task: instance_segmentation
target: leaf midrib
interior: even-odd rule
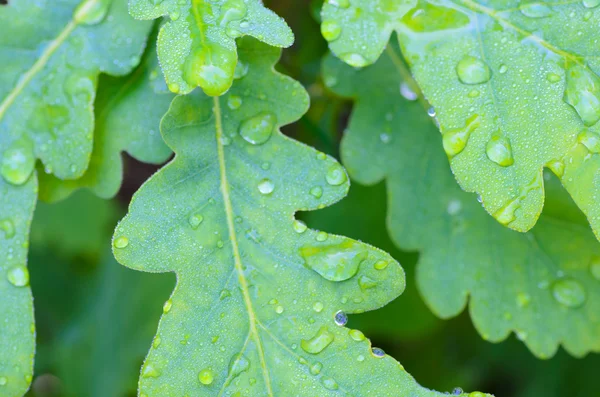
[[[227,223],[229,238],[231,242],[235,268],[236,269],[245,304],[248,314],[250,326],[250,336],[252,336],[256,344],[268,396],[273,397],[274,395],[271,387],[271,383],[269,373],[266,362],[264,351],[257,327],[258,321],[252,303],[246,278],[245,279],[234,223],[234,217],[229,188],[224,150],[222,139],[224,135],[219,97],[213,97],[215,120],[216,140],[220,173],[220,188],[223,200]]]

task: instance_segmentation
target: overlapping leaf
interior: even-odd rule
[[[130,12],[137,19],[154,19],[167,15],[171,19],[161,29],[158,40],[158,56],[170,90],[176,93],[187,94],[199,85],[208,95],[218,96],[226,92],[230,87],[236,74],[243,74],[245,69],[243,64],[236,72],[237,59],[236,38],[247,35],[254,37],[267,44],[280,47],[289,47],[293,42],[293,35],[286,22],[264,6],[262,0],[218,0],[214,1],[192,0],[187,1],[175,0],[130,0]]]
[[[98,73],[124,74],[138,63],[150,24],[136,23],[128,16],[125,4],[121,1],[99,0],[47,2],[23,0],[0,6],[0,24],[4,32],[0,37],[0,59],[2,66],[0,78],[0,220],[4,233],[0,238],[0,254],[5,260],[1,267],[0,282],[2,286],[0,299],[3,316],[0,333],[0,386],[3,396],[21,396],[31,380],[33,350],[33,322],[31,298],[26,267],[27,235],[37,191],[37,183],[34,169],[36,158],[41,160],[47,172],[66,179],[78,178],[86,170],[92,146],[93,104]]]
[[[138,160],[149,163],[163,163],[171,153],[162,140],[158,127],[161,119],[168,109],[174,95],[168,91],[161,74],[156,56],[156,42],[153,34],[140,64],[133,73],[125,77],[101,76],[94,112],[96,116],[94,139],[94,148],[88,168],[83,176],[75,180],[62,180],[50,175],[40,174],[40,198],[45,201],[56,201],[64,198],[74,190],[83,187],[91,189],[99,197],[108,198],[113,197],[121,186],[123,171],[121,152],[126,151]]]
[[[398,295],[404,288],[403,270],[389,255],[366,244],[307,228],[303,223],[294,220],[294,211],[320,208],[341,199],[349,188],[346,173],[335,160],[282,135],[277,128],[298,119],[308,106],[308,95],[298,83],[273,71],[279,51],[254,41],[242,40],[239,60],[248,67],[246,76],[237,81],[225,97],[211,98],[199,92],[175,99],[161,126],[164,139],[176,154],[175,160],[154,176],[136,193],[127,216],[116,228],[113,244],[118,261],[134,269],[155,272],[175,271],[179,279],[172,297],[166,302],[156,338],[142,369],[139,393],[143,396],[288,396],[334,396],[342,392],[358,396],[376,395],[438,395],[417,385],[395,360],[372,348],[361,332],[344,328],[344,312],[358,312],[378,308]]]
[[[596,200],[600,187],[597,154],[600,150],[599,124],[600,112],[599,43],[595,33],[600,17],[598,2],[585,0],[578,2],[480,2],[469,0],[422,1],[354,0],[345,1],[331,0],[325,7],[323,29],[333,51],[355,67],[374,62],[383,49],[392,29],[398,32],[403,51],[419,84],[436,111],[443,137],[443,144],[457,179],[465,191],[478,192],[486,209],[503,224],[519,231],[527,231],[534,225],[541,211],[544,198],[542,171],[545,166],[557,175],[587,217],[598,236],[600,228],[600,208]],[[349,4],[346,8],[332,4]]]
[[[549,196],[546,208],[538,223],[530,232],[523,234],[505,228],[486,215],[471,195],[462,191],[456,184],[448,168],[436,129],[419,101],[410,102],[400,94],[402,62],[390,49],[374,66],[358,71],[330,57],[325,61],[325,80],[337,93],[355,98],[356,104],[342,147],[342,158],[351,175],[361,183],[372,184],[386,178],[389,200],[388,224],[392,236],[401,248],[420,250],[421,256],[417,277],[421,292],[436,314],[442,317],[451,317],[461,312],[469,300],[469,309],[475,326],[485,339],[495,341],[504,340],[512,330],[538,357],[551,357],[560,343],[572,354],[579,356],[591,351],[600,351],[600,247],[586,223],[585,219],[553,179],[547,179]]]

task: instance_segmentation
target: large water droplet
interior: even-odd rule
[[[321,27],[321,32],[324,38],[328,41],[332,41],[336,40],[340,36],[342,29],[340,25],[336,21],[328,20],[322,22]]]
[[[326,175],[326,181],[331,185],[337,186],[342,184],[347,181],[347,176],[345,171],[342,166],[336,163],[330,167]]]
[[[499,133],[492,136],[486,145],[486,154],[489,159],[499,165],[505,167],[512,165],[514,162],[511,145],[509,139],[503,135]]]
[[[594,8],[600,5],[600,0],[583,0],[583,3],[584,7],[589,8]]]
[[[213,383],[214,379],[214,373],[211,369],[207,368],[205,368],[199,372],[198,378],[200,382],[204,385],[209,385]]]
[[[360,342],[360,341],[364,341],[366,338],[364,334],[359,330],[353,329],[352,328],[349,332],[350,337],[355,341]]]
[[[564,100],[575,109],[586,126],[591,126],[600,120],[600,78],[588,68],[582,65],[577,64],[573,64],[568,69],[566,73],[566,86],[564,96]]]
[[[236,54],[216,43],[209,43],[200,45],[193,49],[185,62],[184,67],[183,76],[187,83],[193,86],[200,86],[208,96],[219,96],[226,92],[229,88],[234,76],[236,61]],[[169,85],[170,91],[178,92],[179,88],[175,91]]]
[[[516,219],[516,210],[521,207],[521,199],[518,197],[509,202],[498,210],[494,215],[494,216],[500,223],[504,225],[508,225]]]
[[[221,7],[220,14],[218,20],[219,25],[223,27],[228,25],[230,22],[237,21],[243,19],[246,15],[247,11],[247,7],[243,0],[227,0]]]
[[[443,147],[449,157],[451,158],[462,152],[465,148],[471,134],[480,124],[479,116],[476,113],[467,119],[465,127],[461,128],[451,129],[443,133]]]
[[[376,347],[373,347],[371,350],[372,355],[378,358],[382,358],[385,356],[385,352],[381,349]]]
[[[340,59],[341,59],[345,62],[351,66],[359,68],[366,66],[368,63],[366,59],[361,55],[357,53],[348,53],[340,55]]]
[[[120,249],[126,248],[129,244],[129,241],[127,237],[125,236],[121,236],[117,238],[116,238],[113,243],[114,247]]]
[[[328,330],[326,326],[322,326],[319,330],[311,339],[301,341],[301,348],[306,352],[310,354],[317,354],[321,352],[334,341],[334,335]]]
[[[100,23],[105,17],[107,13],[112,0],[85,0],[78,5],[74,12],[74,21],[78,24],[90,25],[94,25]]]
[[[294,220],[293,225],[293,227],[296,232],[300,234],[304,233],[307,229],[307,226],[303,221],[299,220]]]
[[[321,378],[321,382],[324,387],[329,390],[336,390],[340,387],[339,386],[335,380],[331,378],[324,376],[322,377]]]
[[[188,221],[192,229],[197,229],[203,221],[204,217],[200,214],[193,214],[189,217]]]
[[[487,64],[478,58],[466,55],[458,63],[456,67],[456,72],[460,81],[465,84],[472,85],[486,83],[491,77],[491,71]]]
[[[239,131],[241,136],[248,142],[254,145],[259,145],[268,141],[276,124],[276,117],[273,113],[267,112],[262,112],[242,122]]]
[[[12,284],[17,287],[23,287],[29,285],[29,274],[28,269],[24,266],[21,265],[14,267],[8,271],[7,276],[8,281]]]
[[[600,136],[593,132],[585,129],[578,135],[578,141],[582,144],[592,153],[600,153]]]
[[[26,182],[33,171],[35,164],[35,159],[32,146],[30,142],[25,140],[14,141],[10,147],[1,154],[2,158],[0,165],[0,172],[6,181],[14,185],[21,185]]]
[[[585,302],[586,294],[584,287],[577,280],[571,279],[562,279],[555,282],[552,288],[552,295],[558,302],[568,307],[573,308],[579,307]]]
[[[552,9],[543,3],[539,3],[531,3],[525,4],[521,6],[521,13],[526,16],[532,18],[542,18],[550,16],[552,13]]]
[[[347,314],[342,311],[339,311],[335,313],[334,317],[334,321],[336,325],[340,326],[344,326],[346,325],[348,321],[348,317]]]
[[[266,195],[271,194],[274,190],[274,186],[273,182],[269,179],[264,179],[260,181],[258,185],[258,189],[261,194]]]
[[[324,246],[307,246],[300,249],[300,254],[303,258],[307,266],[318,273],[327,280],[334,281],[341,281],[346,280],[352,277],[357,273],[360,263],[366,259],[368,255],[367,250],[361,245],[355,242],[347,240],[339,244]]]
[[[321,371],[323,367],[322,363],[318,362],[316,362],[310,366],[309,370],[311,374],[316,376],[316,375],[320,374]]]

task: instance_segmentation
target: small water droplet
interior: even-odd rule
[[[166,301],[163,306],[163,313],[165,314],[169,313],[172,307],[172,300],[170,299]]]
[[[89,25],[94,25],[100,23],[106,17],[109,7],[111,3],[111,0],[85,0],[78,5],[74,12],[73,20],[78,24]]]
[[[586,296],[585,290],[581,283],[574,279],[560,279],[554,283],[552,290],[552,294],[556,301],[568,307],[573,308],[579,307],[585,302]]]
[[[152,364],[148,363],[144,366],[144,367],[142,371],[142,377],[147,378],[157,378],[161,376],[161,374],[159,370],[155,368]]]
[[[310,373],[315,376],[319,374],[320,374],[321,371],[323,367],[322,363],[318,362],[317,362],[313,364],[312,364],[309,369]]]
[[[204,217],[200,214],[193,214],[189,217],[188,221],[190,225],[194,230],[198,228],[203,221]]]
[[[564,96],[565,102],[572,106],[576,111],[586,126],[591,126],[597,123],[600,118],[600,78],[594,73],[586,67],[578,64],[573,64],[568,69],[566,75],[566,86]]]
[[[219,296],[219,300],[222,301],[225,299],[228,299],[226,298],[231,297],[231,292],[227,289],[223,289],[220,294]]]
[[[410,101],[414,101],[418,99],[418,94],[414,91],[410,85],[403,81],[400,85],[400,92],[403,97],[407,100]]]
[[[334,321],[336,325],[340,326],[344,326],[347,324],[348,320],[348,316],[343,311],[339,311],[335,313],[334,317]]]
[[[311,268],[327,280],[334,281],[342,281],[352,278],[358,271],[359,265],[367,258],[368,254],[367,250],[361,245],[352,241],[348,240],[341,243],[327,246],[307,246],[300,249],[300,254],[303,258],[307,267]]]
[[[434,106],[433,108],[432,106],[428,108],[427,113],[429,117],[434,117],[436,116],[436,112],[434,108]]]
[[[363,291],[374,288],[377,286],[377,282],[369,277],[365,275],[363,275],[358,278],[358,283],[361,290]]]
[[[561,76],[555,73],[550,72],[546,74],[546,78],[548,82],[555,83],[561,81]]]
[[[261,145],[268,141],[276,124],[276,118],[274,114],[269,112],[262,112],[242,122],[239,131],[241,136],[248,142],[254,145]]]
[[[234,378],[238,376],[242,373],[246,371],[250,368],[250,362],[245,355],[240,353],[233,356],[230,361],[229,366],[229,377]]]
[[[462,152],[465,148],[472,132],[479,127],[480,123],[479,116],[476,114],[468,118],[466,121],[465,127],[461,128],[451,129],[443,133],[443,147],[449,157],[451,158]]]
[[[554,173],[554,174],[560,178],[564,175],[565,165],[562,161],[558,160],[553,160],[555,161],[551,161],[545,165]]]
[[[322,377],[321,378],[321,382],[324,387],[329,390],[337,390],[339,387],[337,383],[334,379],[324,376]]]
[[[8,281],[13,285],[17,287],[24,287],[29,285],[29,274],[28,269],[24,266],[21,265],[14,267],[8,271],[7,276]]]
[[[336,163],[330,167],[326,175],[326,180],[330,185],[337,186],[342,184],[347,181],[347,176],[345,171],[342,166]]]
[[[161,337],[157,335],[153,341],[152,345],[155,349],[159,347],[161,343]]]
[[[249,65],[246,63],[238,59],[238,60],[234,73],[234,79],[238,79],[237,80],[241,79],[247,75],[249,70]]]
[[[328,330],[326,326],[322,326],[319,330],[311,339],[301,341],[301,348],[306,352],[310,354],[319,354],[334,341],[334,335]]]
[[[322,242],[327,240],[328,238],[328,234],[325,232],[321,231],[319,232],[318,232],[315,238],[316,241]]]
[[[113,244],[115,248],[122,249],[126,248],[129,244],[129,241],[127,237],[125,236],[121,236],[115,239]]]
[[[269,179],[264,179],[259,182],[258,187],[259,192],[264,195],[268,195],[272,193],[274,190],[274,186],[273,182]]]
[[[508,68],[506,65],[502,64],[499,68],[499,73],[502,74],[507,73],[505,72],[509,69]]]
[[[534,2],[534,3],[525,4],[521,6],[521,13],[526,16],[532,18],[542,18],[550,16],[552,13],[552,9],[545,4],[541,3]]]
[[[379,137],[381,142],[385,144],[386,144],[390,143],[392,139],[391,135],[386,133],[381,133]]]
[[[379,260],[374,263],[374,268],[377,270],[383,270],[387,268],[389,264],[387,261],[383,260]]]
[[[516,210],[521,207],[521,201],[519,197],[515,198],[502,207],[493,215],[500,223],[504,225],[508,225],[516,219]]]
[[[307,226],[303,221],[299,220],[294,220],[293,225],[293,227],[296,232],[300,234],[304,233],[307,229]]]
[[[278,314],[282,314],[284,310],[283,306],[280,305],[275,308],[275,312]]]
[[[331,20],[327,20],[322,22],[321,27],[321,32],[323,37],[328,41],[332,41],[336,40],[341,35],[342,29],[340,25],[335,21]]]
[[[214,379],[214,372],[210,369],[209,368],[205,368],[199,372],[198,378],[200,382],[204,385],[209,385],[213,383]]]
[[[313,197],[317,198],[317,199],[322,197],[323,190],[322,189],[320,186],[316,186],[312,188],[311,188],[309,192]]]
[[[373,347],[371,350],[371,352],[373,356],[378,358],[382,358],[385,356],[385,352],[381,349],[376,347]]]
[[[321,302],[315,302],[313,306],[313,310],[318,313],[319,313],[323,310],[324,306]]]
[[[350,338],[351,337],[354,341],[361,342],[359,341],[363,341],[366,339],[365,335],[359,330],[353,329],[349,331]]]
[[[485,83],[491,79],[491,72],[487,64],[478,58],[471,56],[464,56],[458,63],[456,67],[456,72],[460,81],[465,84],[472,85]]]
[[[600,136],[593,132],[585,128],[578,136],[578,141],[582,144],[592,153],[600,153]]]
[[[0,172],[6,181],[14,185],[22,185],[28,180],[33,171],[35,164],[35,158],[32,145],[29,141],[20,140],[12,143],[10,147],[1,154]]]
[[[457,387],[453,389],[451,394],[454,395],[459,395],[463,394],[463,389],[459,387]]]
[[[236,110],[241,107],[241,106],[243,102],[242,98],[236,95],[230,95],[227,102],[228,106],[231,110]]]
[[[489,159],[500,166],[505,167],[512,165],[514,162],[511,145],[509,139],[500,133],[496,133],[489,139],[486,145],[486,154]]]
[[[173,93],[178,94],[180,91],[180,85],[176,83],[169,83],[168,85],[168,89]]]
[[[15,227],[13,223],[10,219],[2,219],[4,220],[0,220],[0,230],[4,231],[4,236],[7,240],[8,239],[12,238],[15,234]]]
[[[528,306],[531,300],[530,296],[527,294],[523,292],[519,292],[517,295],[517,302],[518,306],[522,308]]]

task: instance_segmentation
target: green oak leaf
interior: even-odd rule
[[[199,85],[206,94],[213,96],[222,95],[230,88],[235,77],[245,73],[246,66],[237,62],[236,38],[248,35],[256,38],[267,44],[279,47],[289,47],[293,42],[294,38],[290,29],[282,18],[263,6],[262,0],[218,0],[214,1],[194,0],[130,0],[130,14],[136,18],[146,20],[169,16],[171,20],[164,24],[160,31],[158,39],[158,56],[169,88],[173,93],[187,94]]]
[[[299,119],[308,106],[308,97],[301,85],[273,70],[280,51],[251,39],[240,40],[240,61],[247,66],[247,75],[236,81],[226,96],[211,98],[199,92],[175,99],[160,128],[165,141],[177,154],[173,161],[145,183],[133,198],[127,217],[116,227],[113,244],[117,261],[133,269],[151,272],[176,272],[178,285],[164,307],[156,338],[141,371],[139,396],[333,396],[343,392],[358,396],[371,395],[375,389],[378,396],[420,396],[441,395],[420,387],[396,361],[371,345],[360,331],[343,328],[345,314],[375,309],[395,298],[405,288],[402,268],[387,254],[364,243],[310,229],[294,218],[295,211],[319,209],[343,198],[349,186],[345,171],[335,160],[281,134],[278,127]]]
[[[343,57],[349,64],[361,66],[374,62],[383,49],[391,29],[398,32],[402,50],[421,89],[434,108],[443,138],[443,144],[455,175],[464,190],[479,193],[487,211],[501,223],[515,230],[526,231],[533,227],[541,212],[544,200],[543,167],[549,168],[558,176],[577,204],[587,216],[596,234],[600,237],[600,210],[596,198],[600,190],[599,165],[596,153],[600,153],[600,76],[600,46],[595,38],[595,27],[600,21],[600,10],[595,2],[540,2],[455,0],[406,2],[351,0],[351,6],[345,9],[327,4],[323,11],[324,20],[339,27],[338,38],[330,37],[330,47],[337,54],[356,53],[365,60],[359,65]],[[385,36],[373,37],[381,22],[386,25]],[[385,8],[396,2],[401,12],[390,12]]]
[[[26,267],[27,237],[37,191],[37,178],[34,170],[36,159],[41,159],[46,171],[60,178],[71,179],[81,176],[88,165],[92,144],[93,114],[92,108],[98,75],[102,72],[116,75],[128,73],[138,63],[151,23],[135,23],[128,15],[126,5],[121,1],[98,0],[47,2],[23,0],[0,6],[0,24],[4,32],[0,37],[0,59],[2,66],[0,77],[0,219],[4,233],[0,238],[0,257],[5,258],[1,268],[0,310],[5,314],[0,336],[0,389],[3,397],[22,396],[30,383],[34,349],[32,304]]]
[[[386,179],[389,201],[388,225],[393,240],[402,248],[421,252],[416,278],[424,298],[438,316],[446,318],[459,314],[469,302],[469,311],[476,328],[487,341],[502,341],[513,331],[538,357],[552,357],[560,344],[574,356],[600,351],[600,247],[582,215],[551,174],[547,174],[548,202],[538,224],[528,233],[519,233],[504,227],[487,215],[471,195],[460,189],[447,166],[447,159],[440,144],[441,139],[434,124],[416,96],[403,97],[397,89],[403,85],[403,64],[393,50],[389,49],[375,65],[361,70],[353,69],[329,56],[324,63],[325,81],[340,95],[355,98],[356,104],[342,146],[342,158],[352,177],[362,184],[373,184]]]
[[[51,175],[40,173],[40,199],[51,202],[63,199],[78,188],[89,188],[98,196],[104,198],[114,197],[120,188],[123,177],[123,164],[120,152],[125,151],[135,158],[142,162],[158,164],[167,160],[171,153],[162,140],[158,127],[174,96],[167,88],[161,74],[156,55],[156,36],[153,35],[139,66],[132,74],[124,77],[101,76],[94,110],[96,116],[94,146],[89,167],[81,178],[74,180],[61,180]]]

